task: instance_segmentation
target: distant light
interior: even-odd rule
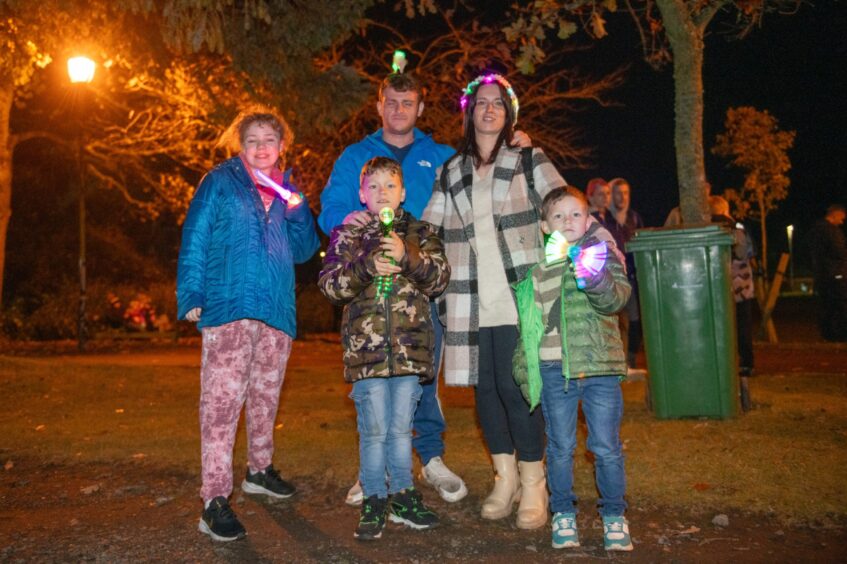
[[[326,254],[325,250],[320,252],[320,257],[323,258],[325,258]]]
[[[68,73],[71,83],[90,83],[93,79],[96,65],[90,58],[80,56],[68,59]]]
[[[790,239],[793,237],[794,227],[793,225],[788,225],[786,228],[788,238]]]

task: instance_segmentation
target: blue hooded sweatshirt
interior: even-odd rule
[[[365,209],[359,198],[359,182],[361,170],[365,163],[372,158],[379,156],[395,158],[391,148],[383,141],[382,128],[358,142],[347,147],[336,161],[328,182],[321,194],[321,212],[318,218],[318,222],[322,230],[329,236],[333,228],[341,224],[346,216],[351,212]],[[450,146],[437,143],[428,135],[415,128],[413,141],[402,163],[406,198],[402,207],[416,217],[420,217],[430,199],[438,168],[456,152]]]

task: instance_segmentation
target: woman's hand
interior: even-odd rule
[[[358,210],[350,213],[344,218],[343,223],[345,225],[352,225],[362,227],[366,225],[372,221],[373,217],[369,211],[363,210]]]
[[[185,317],[186,320],[192,322],[199,322],[202,312],[202,308],[198,307],[195,307],[188,312]]]

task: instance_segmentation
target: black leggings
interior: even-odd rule
[[[512,376],[512,358],[517,342],[517,330],[514,326],[480,327],[479,334],[479,378],[475,393],[477,413],[486,443],[491,454],[511,454],[516,451],[519,461],[533,462],[542,460],[544,449],[544,423],[540,409],[536,409],[530,415],[529,408]]]

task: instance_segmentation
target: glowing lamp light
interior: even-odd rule
[[[786,228],[787,236],[789,240],[789,241],[793,238],[794,226],[789,224]]]
[[[90,83],[93,79],[96,66],[93,60],[86,57],[81,56],[68,59],[68,73],[71,83]]]

